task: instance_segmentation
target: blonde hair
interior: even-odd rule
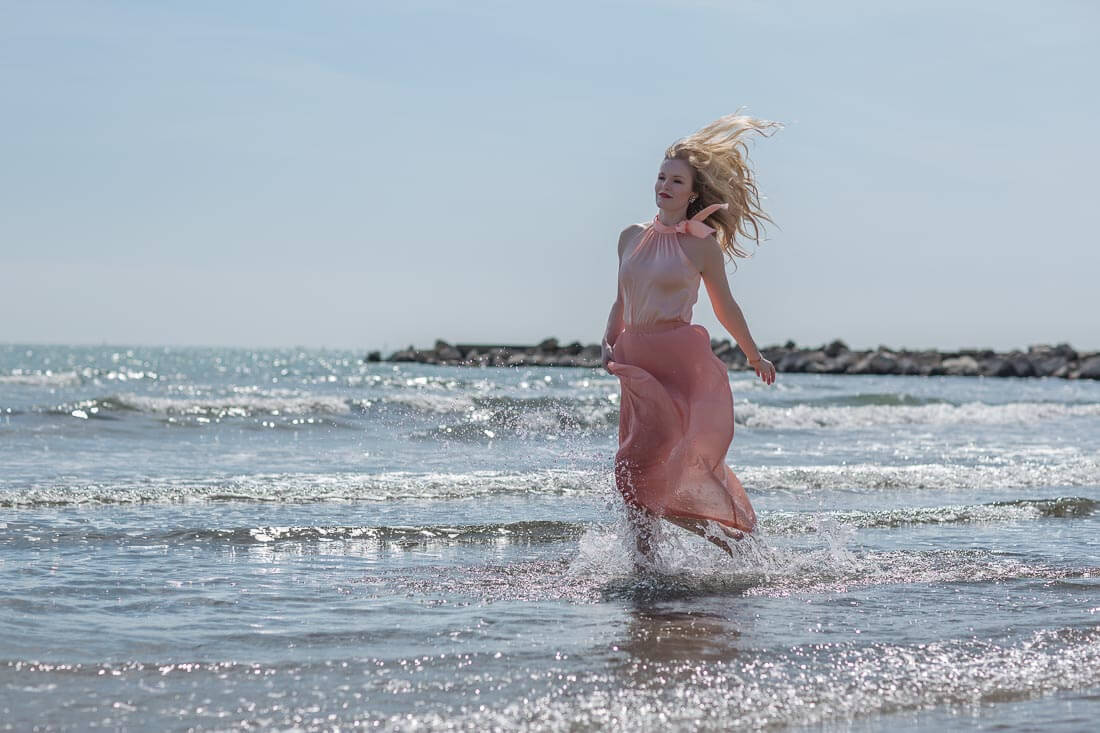
[[[693,170],[693,190],[698,196],[687,208],[688,219],[711,204],[728,202],[730,207],[713,212],[705,221],[716,230],[714,235],[724,252],[731,257],[748,257],[749,253],[741,247],[738,238],[751,239],[759,245],[764,222],[775,223],[760,207],[760,198],[754,175],[749,166],[748,152],[744,137],[752,131],[767,137],[782,127],[781,123],[761,120],[735,113],[719,118],[694,133],[675,142],[665,150],[665,159],[677,159],[688,163]]]

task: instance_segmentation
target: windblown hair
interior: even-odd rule
[[[750,168],[745,138],[749,132],[768,136],[782,127],[781,123],[761,120],[735,113],[723,116],[694,133],[677,141],[667,148],[664,158],[686,161],[693,169],[693,190],[698,196],[689,206],[686,214],[689,218],[711,204],[728,202],[729,206],[708,216],[705,223],[716,230],[714,235],[724,252],[731,257],[748,257],[749,253],[741,247],[738,237],[759,243],[764,222],[775,223],[761,208],[759,194],[754,175]]]

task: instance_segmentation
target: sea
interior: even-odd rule
[[[737,430],[726,461],[743,481],[760,518],[758,532],[737,544],[733,556],[679,527],[663,526],[652,565],[637,568],[613,473],[620,392],[617,380],[599,368],[463,367],[364,361],[362,352],[340,350],[3,344],[0,352],[0,730],[27,731],[405,731],[1092,730],[1100,716],[1100,382],[1039,379],[783,374],[769,387],[747,372],[730,372]]]

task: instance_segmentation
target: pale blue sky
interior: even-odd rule
[[[758,342],[820,343],[839,337],[858,347],[1016,347],[1067,340],[1080,348],[1100,348],[1100,251],[1095,230],[1100,152],[1095,74],[1100,67],[1100,6],[1090,2],[402,2],[0,2],[0,341],[354,347],[365,351],[447,340],[532,343],[548,336],[595,343],[602,333],[615,288],[617,234],[626,224],[653,218],[652,183],[664,149],[673,140],[738,107],[788,126],[752,147],[761,189],[779,228],[729,279]],[[726,337],[702,291],[695,317],[716,337]]]

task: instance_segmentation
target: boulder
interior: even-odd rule
[[[965,354],[954,358],[944,359],[941,364],[943,370],[946,375],[955,376],[978,376],[981,372],[981,368],[976,359],[969,355]]]
[[[991,349],[964,349],[957,354],[960,356],[968,356],[978,361],[983,361],[991,359],[997,356],[996,352]]]
[[[760,352],[763,356],[774,364],[778,364],[787,353],[791,350],[784,347],[776,346],[767,346],[760,349]]]
[[[793,340],[780,345],[765,346],[761,352],[780,372],[973,376],[1081,378],[1100,379],[1100,352],[1079,353],[1068,344],[1033,344],[1025,351],[997,352],[990,349],[968,349],[952,352],[893,350],[883,345],[873,351],[852,351],[843,340],[837,339],[818,349],[798,348]],[[488,366],[519,366],[524,365],[600,367],[601,363],[601,344],[586,344],[576,341],[562,347],[556,338],[547,338],[535,346],[526,345],[454,344],[438,339],[431,350],[417,349],[413,346],[395,351],[386,359],[379,350],[368,352],[363,362],[389,361]],[[729,339],[711,341],[712,352],[730,369],[751,369],[741,348]]]
[[[1043,351],[1029,350],[1027,358],[1032,367],[1034,375],[1039,377],[1052,376],[1061,369],[1069,364],[1069,360],[1064,356],[1050,349]]]
[[[602,346],[599,344],[590,344],[583,347],[583,349],[579,352],[578,356],[587,359],[596,359],[598,363],[602,353]]]
[[[739,346],[735,345],[730,351],[723,355],[722,360],[731,368],[742,369],[749,368],[747,357]]]
[[[1068,361],[1077,361],[1080,357],[1079,353],[1067,343],[1061,343],[1054,346],[1043,344],[1029,346],[1028,351],[1028,355],[1032,357],[1042,357],[1059,356],[1063,357]]]
[[[1036,376],[1036,370],[1029,358],[1021,354],[1015,354],[1010,356],[1009,360],[1013,367],[1016,377],[1031,377]]]
[[[729,355],[735,348],[728,339],[726,339],[719,341],[711,341],[712,352],[721,360],[726,361]]]
[[[439,359],[447,361],[460,361],[463,357],[460,351],[450,344],[442,340],[436,340],[434,350]]]
[[[1100,355],[1096,355],[1088,358],[1081,362],[1077,370],[1077,375],[1079,378],[1092,379],[1100,379]]]
[[[994,357],[987,360],[983,360],[980,365],[980,372],[983,376],[1004,377],[1015,377],[1016,373],[1012,363],[1009,359],[998,357]]]
[[[788,352],[780,361],[776,366],[777,371],[786,372],[801,372],[814,371],[813,367],[823,367],[826,359],[824,352],[820,350],[815,351],[796,351]]]
[[[832,367],[833,360],[829,359],[823,349],[803,353],[805,360],[801,370],[808,373],[828,373]]]
[[[834,358],[828,359],[825,365],[827,367],[826,371],[833,374],[846,373],[848,368],[857,363],[867,355],[862,352],[847,351],[840,354]]]
[[[921,372],[921,367],[913,357],[906,355],[900,357],[897,362],[897,366],[894,373],[904,375],[919,375]]]
[[[896,356],[888,351],[878,350],[868,354],[847,369],[846,374],[865,374],[884,375],[897,373],[898,361]]]
[[[789,372],[799,372],[804,371],[806,361],[803,353],[798,351],[789,351],[779,361],[774,363],[777,371],[786,373]]]

